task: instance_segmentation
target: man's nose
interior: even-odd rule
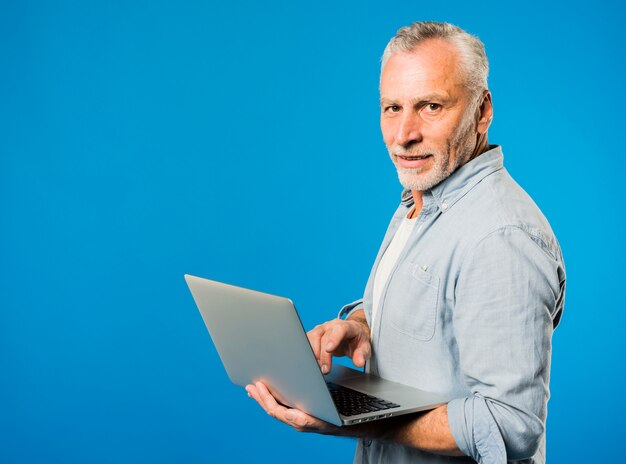
[[[421,142],[422,138],[420,120],[418,115],[411,111],[407,111],[402,114],[396,134],[396,144],[403,146],[409,145],[415,143]]]

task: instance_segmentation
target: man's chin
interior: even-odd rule
[[[414,191],[425,191],[439,184],[443,179],[438,176],[434,176],[430,173],[413,172],[414,170],[398,169],[398,178],[401,185],[406,189]]]

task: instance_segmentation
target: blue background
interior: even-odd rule
[[[271,420],[238,388],[230,385],[182,278],[187,272],[292,297],[298,304],[305,327],[333,317],[340,305],[359,297],[400,190],[379,133],[377,93],[380,53],[397,28],[415,20],[448,20],[480,36],[487,46],[496,114],[489,141],[503,144],[507,168],[548,216],[565,252],[569,280],[565,317],[555,333],[548,426],[548,458],[551,463],[619,461],[622,455],[624,322],[623,286],[624,142],[624,12],[607,1],[561,3],[505,2],[229,2],[4,2],[0,12],[0,462],[246,462],[254,459],[278,462],[350,462],[354,444],[348,440],[299,434]]]

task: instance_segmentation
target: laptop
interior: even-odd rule
[[[339,426],[357,424],[432,409],[445,403],[451,399],[438,394],[395,383],[370,374],[334,363],[329,374],[322,374],[294,305],[290,299],[189,275],[184,276],[231,382],[242,387],[261,380],[277,400],[284,405],[302,410],[313,416]]]

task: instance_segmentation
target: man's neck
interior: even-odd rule
[[[412,210],[410,210],[407,216],[409,218],[413,218],[417,217],[420,213],[423,205],[422,191],[417,190],[413,190],[411,191],[413,198],[414,202],[414,206]]]
[[[483,153],[487,151],[489,147],[487,133],[482,134],[477,134],[477,139],[475,148],[472,153],[472,154],[467,161],[468,162],[474,159]]]

